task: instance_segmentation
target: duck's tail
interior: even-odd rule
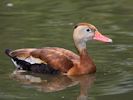
[[[18,70],[20,69],[21,70],[32,71],[30,72],[41,73],[51,74],[55,74],[59,73],[59,71],[52,68],[50,65],[41,63],[42,64],[38,64],[36,63],[32,64],[27,61],[20,59],[17,57],[11,54],[12,52],[12,50],[10,49],[5,49],[5,54],[11,58],[11,60]]]
[[[16,57],[11,55],[12,50],[10,49],[5,49],[5,54],[11,58],[11,60],[16,67],[17,69],[30,70],[30,63],[27,62],[23,60],[21,60]]]
[[[13,57],[10,55],[10,54],[12,50],[10,49],[5,49],[5,54],[11,58]]]

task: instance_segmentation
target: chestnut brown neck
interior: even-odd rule
[[[96,72],[96,68],[93,62],[89,56],[87,52],[86,48],[84,49],[79,49],[82,51],[79,51],[80,56],[80,60],[78,64],[70,69],[67,73],[67,75],[77,75],[88,74]]]
[[[83,49],[79,52],[80,54],[80,64],[79,69],[80,67],[81,71],[89,73],[92,73],[96,71],[96,69],[95,65],[92,60],[88,54],[87,49],[85,48]]]
[[[79,53],[80,57],[80,64],[76,67],[79,69],[80,73],[80,74],[84,74],[93,73],[96,71],[96,67],[92,60],[88,54],[86,47],[86,41],[81,39],[78,39],[75,35],[74,38],[74,42],[77,49]]]

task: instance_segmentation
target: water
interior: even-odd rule
[[[36,0],[3,0],[0,4],[0,49],[1,47],[0,54],[0,100],[30,100],[28,99],[36,100],[128,100],[133,100],[133,53],[132,55],[133,47],[133,30],[132,26],[133,18],[133,1],[131,0],[105,0],[101,1],[97,0],[83,0],[85,1],[79,0]],[[97,71],[95,75],[88,75],[77,77],[54,76],[46,75],[38,75],[29,73],[17,74],[12,74],[14,70],[14,66],[5,55],[3,51],[6,48],[11,48],[13,49],[31,47],[35,47],[54,46],[66,48],[76,52],[73,42],[72,37],[72,31],[75,24],[80,22],[89,22],[97,26],[102,33],[107,35],[113,39],[113,43],[108,45],[97,42],[88,43],[88,50],[97,66]]]

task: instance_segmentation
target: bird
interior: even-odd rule
[[[96,66],[91,58],[88,53],[87,47],[86,45],[87,41],[97,40],[105,43],[111,43],[112,41],[112,39],[106,36],[101,34],[95,26],[89,23],[83,22],[75,25],[73,33],[73,38],[76,49],[77,47],[78,54],[66,49],[58,47],[51,47],[33,48],[26,48],[13,50],[9,49],[5,49],[5,54],[10,57],[12,61],[16,67],[17,70],[23,70],[32,72],[36,73],[49,74],[61,74],[73,76],[87,74],[91,74],[96,72]]]

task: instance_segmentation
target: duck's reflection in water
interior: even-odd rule
[[[29,73],[21,71],[18,71],[16,70],[12,73],[11,78],[12,78],[16,80],[25,85],[28,85],[30,87],[35,88],[40,91],[47,92],[54,92],[63,90],[69,87],[71,87],[79,84],[80,86],[80,92],[78,98],[77,96],[77,100],[88,100],[88,95],[89,90],[93,83],[95,79],[95,75],[87,75],[77,76],[73,76],[57,75],[54,76],[50,75],[44,75]]]

